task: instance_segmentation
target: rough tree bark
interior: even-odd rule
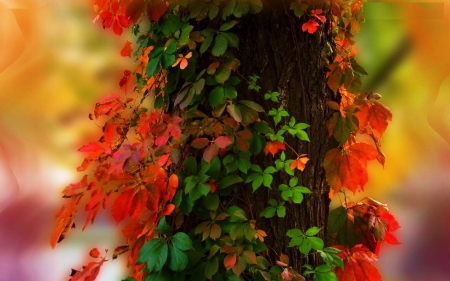
[[[287,210],[286,218],[281,219],[275,218],[268,220],[257,216],[266,207],[269,198],[275,198],[281,201],[280,194],[276,189],[279,184],[288,182],[289,178],[282,176],[274,179],[272,191],[261,187],[254,195],[249,189],[247,195],[253,204],[251,208],[257,222],[258,228],[264,229],[268,235],[268,245],[278,252],[276,257],[271,250],[271,259],[278,258],[280,253],[288,254],[292,266],[299,271],[305,262],[315,266],[321,263],[319,256],[310,256],[302,261],[299,251],[287,247],[288,243],[287,230],[294,228],[305,230],[313,226],[321,227],[320,237],[326,242],[326,231],[330,200],[328,196],[329,190],[322,165],[326,151],[338,145],[328,137],[327,122],[331,115],[325,101],[335,99],[333,92],[327,86],[326,79],[327,63],[322,54],[323,47],[332,40],[329,34],[318,31],[313,35],[301,31],[302,22],[289,9],[289,1],[268,0],[264,2],[264,9],[260,14],[244,16],[234,32],[240,37],[239,58],[242,66],[238,70],[244,78],[255,74],[261,77],[258,83],[261,87],[260,95],[248,90],[244,84],[238,90],[240,98],[255,100],[267,110],[278,105],[263,99],[263,93],[269,90],[281,93],[280,100],[285,109],[300,122],[309,123],[311,127],[308,132],[311,143],[301,142],[296,138],[287,138],[287,142],[298,152],[307,154],[310,159],[305,170],[296,174],[299,179],[299,184],[309,188],[313,194],[306,195],[302,204],[286,204]],[[287,159],[295,159],[295,155],[287,150]],[[319,3],[313,3],[310,7],[323,8]],[[270,155],[265,162],[274,165]],[[323,30],[330,28],[328,20]]]

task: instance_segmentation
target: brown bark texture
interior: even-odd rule
[[[271,191],[263,186],[255,193],[248,187],[246,194],[252,203],[251,212],[257,221],[257,227],[266,231],[268,235],[266,242],[271,248],[269,257],[273,263],[280,253],[287,254],[294,269],[302,272],[301,266],[306,263],[316,266],[322,263],[318,255],[303,257],[297,249],[287,247],[289,240],[285,233],[290,229],[298,228],[304,231],[313,226],[322,228],[318,236],[326,242],[327,221],[330,201],[328,196],[329,190],[322,165],[326,151],[338,145],[328,137],[327,122],[332,115],[325,101],[335,99],[334,93],[328,88],[326,80],[327,62],[322,55],[323,48],[331,38],[326,31],[329,27],[329,21],[313,35],[301,30],[303,21],[297,18],[289,8],[289,1],[272,1],[264,1],[263,11],[256,15],[246,15],[233,30],[240,38],[240,47],[236,54],[242,63],[238,71],[246,78],[253,74],[261,77],[257,84],[261,86],[260,94],[249,90],[243,82],[238,91],[240,99],[254,100],[266,109],[265,120],[273,120],[266,113],[272,108],[278,108],[278,104],[264,100],[263,94],[268,91],[279,91],[281,105],[298,121],[312,125],[307,131],[311,142],[300,141],[296,138],[288,137],[284,140],[299,153],[306,153],[310,159],[304,172],[296,172],[300,185],[307,187],[313,192],[306,196],[301,204],[286,203],[287,213],[285,218],[264,219],[257,216],[268,204],[268,199],[275,198],[279,202],[283,200],[277,188],[281,183],[288,183],[290,176],[281,171],[280,176],[275,176]],[[274,158],[270,154],[263,160],[265,165],[274,165]],[[287,159],[296,159],[295,155],[286,147]],[[277,127],[278,129],[289,121],[287,117]],[[273,125],[273,121],[268,122]]]

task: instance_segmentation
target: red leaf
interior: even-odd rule
[[[357,245],[349,252],[344,252],[347,256],[343,259],[344,263],[344,269],[337,267],[335,271],[337,277],[339,281],[381,281],[381,277],[378,271],[369,261],[375,260],[375,256],[365,247],[361,245]]]
[[[124,70],[124,75],[121,79],[119,83],[120,88],[124,91],[126,92],[127,88],[131,82],[132,78],[131,73],[132,72],[128,70]]]
[[[129,211],[130,215],[133,220],[138,221],[142,213],[146,207],[148,200],[148,193],[146,189],[147,188],[141,188],[134,196],[132,202],[132,204]]]
[[[153,21],[158,22],[160,17],[166,13],[167,7],[166,2],[163,0],[147,0],[147,14]]]
[[[96,248],[95,248],[91,250],[89,254],[90,256],[94,258],[98,258],[100,255],[100,253],[98,249]]]
[[[208,163],[210,163],[211,160],[218,155],[218,152],[219,150],[216,145],[212,144],[205,149],[203,156],[204,160]]]
[[[378,155],[377,149],[365,143],[356,143],[343,150],[335,149],[329,150],[325,156],[323,167],[324,166],[326,173],[326,177],[332,191],[331,194],[334,194],[339,191],[342,186],[346,187],[354,193],[359,189],[363,190],[368,178],[366,167],[368,160],[376,159]]]
[[[227,255],[224,260],[224,266],[225,266],[227,270],[229,270],[234,267],[234,266],[236,263],[236,254],[232,253],[231,253]]]
[[[145,226],[137,222],[132,222],[128,224],[127,224],[122,231],[125,237],[138,237],[143,231],[144,227]]]
[[[90,153],[86,157],[86,158],[91,159],[95,159],[101,155],[104,151],[104,149],[99,143],[95,142],[90,142],[89,144],[85,145],[79,149],[77,150],[80,152]]]
[[[205,146],[209,144],[210,140],[206,138],[197,138],[193,140],[191,144],[192,146],[193,147],[197,149],[201,149],[205,147]]]
[[[56,244],[63,240],[74,226],[74,220],[78,205],[82,197],[83,196],[78,196],[69,202],[64,204],[61,208],[56,214],[56,220],[58,220],[58,224],[53,233],[51,237],[51,245],[53,249],[56,245]]]
[[[111,147],[112,141],[114,137],[114,124],[109,124],[104,127],[104,139],[106,144],[110,147]]]
[[[126,15],[130,20],[132,23],[136,23],[139,18],[144,10],[146,6],[146,1],[144,0],[132,0],[132,1],[128,6],[126,10]]]
[[[310,19],[309,21],[304,23],[302,26],[302,31],[308,31],[308,33],[312,34],[316,32],[317,28],[318,25],[319,27],[319,23],[314,20],[316,19]]]
[[[113,205],[112,212],[114,218],[117,223],[118,223],[123,220],[130,211],[131,205],[133,201],[133,198],[135,194],[134,189],[130,188],[129,188],[119,196],[116,200]]]
[[[229,146],[232,142],[229,136],[219,136],[219,137],[215,139],[214,143],[220,148],[225,148]]]
[[[120,101],[120,97],[116,94],[111,94],[103,98],[97,103],[95,108],[94,113],[96,120],[100,115],[105,115],[109,116],[118,112],[123,106],[122,102]]]
[[[126,57],[131,57],[132,52],[131,43],[130,41],[127,41],[121,51],[121,56]]]
[[[378,140],[380,140],[388,125],[388,121],[392,121],[392,114],[388,108],[382,104],[376,101],[374,102],[368,102],[359,107],[359,111],[355,115],[359,121],[359,129],[363,132],[369,133],[373,133],[374,137]],[[369,129],[366,128],[369,127]]]
[[[376,138],[381,140],[382,135],[386,129],[388,124],[387,120],[388,121],[392,121],[392,115],[389,109],[380,103],[376,102],[374,102],[370,108],[368,119],[368,120]]]
[[[264,150],[264,151],[266,155],[270,152],[273,156],[281,149],[281,150],[285,150],[285,144],[282,142],[276,141],[270,142],[271,141],[267,142],[265,147]]]

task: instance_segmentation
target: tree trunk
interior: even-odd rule
[[[263,100],[263,94],[269,91],[279,91],[281,105],[298,121],[312,125],[307,131],[311,142],[300,141],[296,138],[287,137],[286,141],[299,153],[306,153],[310,159],[304,171],[296,174],[299,179],[299,184],[308,188],[313,192],[306,196],[301,204],[286,204],[287,210],[286,218],[261,219],[258,215],[268,204],[268,200],[272,198],[282,201],[277,187],[282,183],[287,183],[290,178],[286,173],[274,178],[271,191],[262,186],[257,192],[247,191],[247,195],[252,201],[251,211],[257,222],[257,227],[266,231],[268,235],[267,241],[274,251],[270,251],[270,260],[279,259],[280,252],[290,256],[290,264],[295,269],[300,271],[303,264],[308,263],[315,266],[321,263],[320,257],[311,255],[303,259],[297,249],[287,247],[289,239],[286,235],[287,229],[298,228],[304,231],[314,225],[323,229],[318,236],[326,242],[326,231],[330,200],[328,196],[329,190],[322,165],[326,151],[338,145],[328,137],[327,122],[332,115],[325,101],[335,99],[334,95],[327,85],[326,80],[327,62],[322,57],[322,51],[330,37],[324,30],[330,29],[328,20],[314,35],[301,31],[302,23],[289,8],[289,1],[265,1],[263,11],[256,15],[246,15],[233,31],[240,37],[239,58],[242,64],[238,70],[245,79],[254,74],[260,76],[258,83],[261,87],[259,95],[247,89],[247,85],[243,82],[238,90],[240,99],[248,99],[258,101],[267,111],[274,107],[278,108],[279,104]],[[286,153],[288,159],[296,159],[288,147]],[[268,156],[265,164],[273,165],[272,157]],[[264,119],[273,120],[266,115]],[[283,125],[282,121],[277,128]]]

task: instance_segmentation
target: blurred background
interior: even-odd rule
[[[133,69],[131,59],[120,57],[120,50],[128,38],[125,33],[120,37],[92,22],[95,16],[90,0],[0,0],[0,140],[0,281],[44,280],[49,281],[67,280],[71,268],[79,268],[85,263],[90,248],[110,249],[125,242],[112,230],[114,225],[108,213],[100,214],[95,223],[84,232],[78,227],[72,231],[69,238],[52,250],[49,241],[54,224],[53,217],[62,202],[60,191],[63,187],[79,178],[75,168],[82,162],[81,155],[75,151],[85,143],[98,138],[100,130],[88,117],[99,97],[119,90],[118,84],[124,69]],[[382,102],[390,108],[394,116],[384,136],[383,150],[387,158],[384,170],[378,163],[369,163],[369,179],[365,193],[355,194],[355,201],[367,195],[388,205],[403,227],[394,234],[403,244],[399,246],[384,245],[377,265],[385,281],[418,280],[450,280],[448,272],[450,245],[446,240],[450,235],[450,91],[450,1],[369,1],[365,3],[366,21],[356,39],[359,50],[357,58],[370,75],[364,79],[364,91],[382,93]],[[104,264],[98,281],[118,280],[125,275],[124,262],[120,260]]]

